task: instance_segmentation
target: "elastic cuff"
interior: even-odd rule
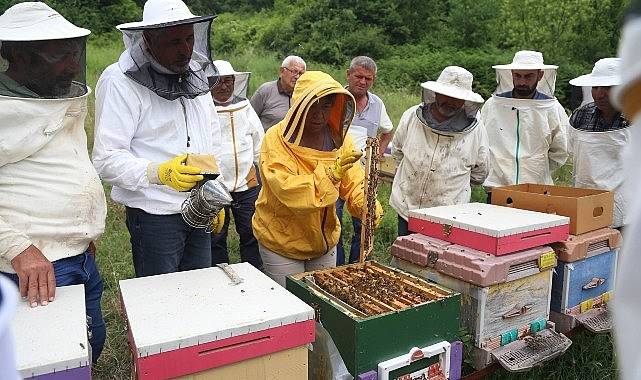
[[[325,171],[328,178],[330,179],[333,184],[338,184],[341,180],[336,178],[333,173],[333,172],[329,166],[325,166]]]
[[[158,185],[162,184],[158,176],[158,169],[160,165],[159,163],[155,163],[151,162],[147,167],[147,176],[149,183]]]
[[[10,263],[11,261],[25,250],[30,246],[32,245],[31,241],[25,239],[7,251],[7,253],[2,257],[5,259]]]

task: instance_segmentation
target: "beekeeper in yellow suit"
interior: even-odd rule
[[[364,171],[360,165],[354,165],[363,154],[356,150],[347,132],[354,114],[355,104],[353,96],[328,74],[313,71],[304,74],[297,80],[292,97],[292,104],[284,120],[268,130],[262,144],[260,162],[260,173],[263,186],[259,195],[253,220],[253,227],[266,274],[283,286],[287,275],[325,268],[334,267],[336,262],[336,247],[340,233],[340,224],[335,212],[335,204],[339,197],[345,201],[351,215],[360,215],[364,204]],[[383,211],[378,201],[376,207],[376,226],[380,223]]]

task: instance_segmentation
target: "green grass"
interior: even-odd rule
[[[95,379],[128,379],[131,373],[131,359],[127,342],[127,332],[119,304],[118,285],[119,280],[133,277],[133,270],[129,235],[125,225],[124,208],[108,199],[108,213],[105,233],[98,243],[98,262],[105,284],[105,290],[102,301],[103,309],[108,331],[106,344],[101,359],[92,372]],[[573,339],[574,343],[565,355],[541,368],[522,375],[513,375],[501,370],[489,377],[495,379],[610,379],[616,377],[616,369],[612,351],[614,346],[609,335],[596,336],[582,332]],[[271,53],[246,50],[232,56],[219,56],[215,58],[229,60],[239,72],[245,70],[252,72],[250,95],[262,82],[275,79],[281,58]],[[390,184],[381,184],[379,191],[379,198],[385,210],[383,221],[376,233],[373,259],[383,263],[389,263],[391,245],[396,237],[397,227],[396,213],[388,206]],[[101,71],[108,65],[116,61],[122,51],[122,43],[114,38],[109,39],[93,38],[88,47],[88,83],[93,89]],[[420,101],[418,88],[394,89],[375,87],[374,91],[382,97],[395,125],[406,109]],[[344,82],[344,69],[309,63],[308,70],[321,69],[331,74],[339,81]],[[230,229],[230,257],[232,262],[239,262],[238,237],[232,225]],[[93,137],[94,94],[90,99],[90,114],[87,119],[86,127],[91,150]],[[344,245],[349,250],[352,228],[348,213],[344,213]],[[567,165],[555,173],[555,179],[560,183],[568,184],[571,166]],[[473,200],[485,201],[485,192],[478,186],[473,193]],[[105,187],[109,199],[109,186]]]

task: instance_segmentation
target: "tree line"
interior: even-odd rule
[[[516,50],[531,49],[543,52],[546,62],[560,65],[557,81],[557,97],[567,107],[571,107],[572,88],[566,83],[569,79],[590,70],[595,60],[615,55],[624,13],[630,0],[420,0],[355,0],[347,2],[339,0],[185,0],[195,14],[219,13],[213,28],[215,52],[228,55],[237,50],[250,48],[275,52],[282,55],[297,54],[309,61],[344,67],[353,56],[364,54],[376,59],[385,75],[381,75],[379,83],[391,87],[410,87],[429,79],[435,79],[446,65],[461,65],[475,74],[475,90],[487,98],[494,89],[494,74],[491,65],[509,62]],[[144,0],[46,0],[48,4],[76,24],[90,28],[95,34],[114,33],[115,24],[141,19]],[[20,0],[0,0],[0,10],[4,10]]]

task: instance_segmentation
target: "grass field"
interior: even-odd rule
[[[107,340],[102,356],[93,373],[95,379],[129,379],[131,368],[131,360],[126,338],[126,327],[120,312],[118,297],[118,280],[134,277],[133,272],[129,235],[125,227],[124,208],[108,199],[108,212],[106,230],[98,243],[98,264],[105,282],[105,291],[103,297],[103,310],[108,329]],[[494,379],[614,379],[617,373],[613,353],[613,345],[610,335],[596,336],[580,332],[573,340],[573,345],[565,355],[543,367],[522,375],[513,375],[501,370],[488,377]],[[249,94],[262,83],[276,77],[279,60],[274,55],[261,52],[243,51],[236,55],[216,58],[229,60],[238,71],[245,70],[253,72]],[[88,47],[88,81],[93,89],[99,75],[106,66],[116,61],[122,49],[122,43],[116,40],[98,39],[91,42]],[[396,236],[396,215],[388,205],[390,186],[384,183],[379,190],[379,198],[385,209],[385,215],[381,227],[376,231],[374,258],[383,263],[389,263],[389,249]],[[409,84],[407,89],[374,88],[384,101],[392,119],[395,124],[405,109],[419,102],[418,84]],[[321,69],[330,73],[339,81],[344,81],[344,70],[310,63],[308,69]],[[238,237],[230,227],[230,250],[232,262],[238,262]],[[91,150],[93,135],[93,94],[90,101],[90,112],[86,127]],[[559,183],[568,183],[570,170],[567,166],[555,173]],[[344,234],[344,245],[349,248],[352,223],[346,222]],[[481,188],[474,191],[474,200],[484,201],[486,195]],[[109,199],[109,187],[106,185],[107,196]],[[158,305],[159,310],[164,306]]]

